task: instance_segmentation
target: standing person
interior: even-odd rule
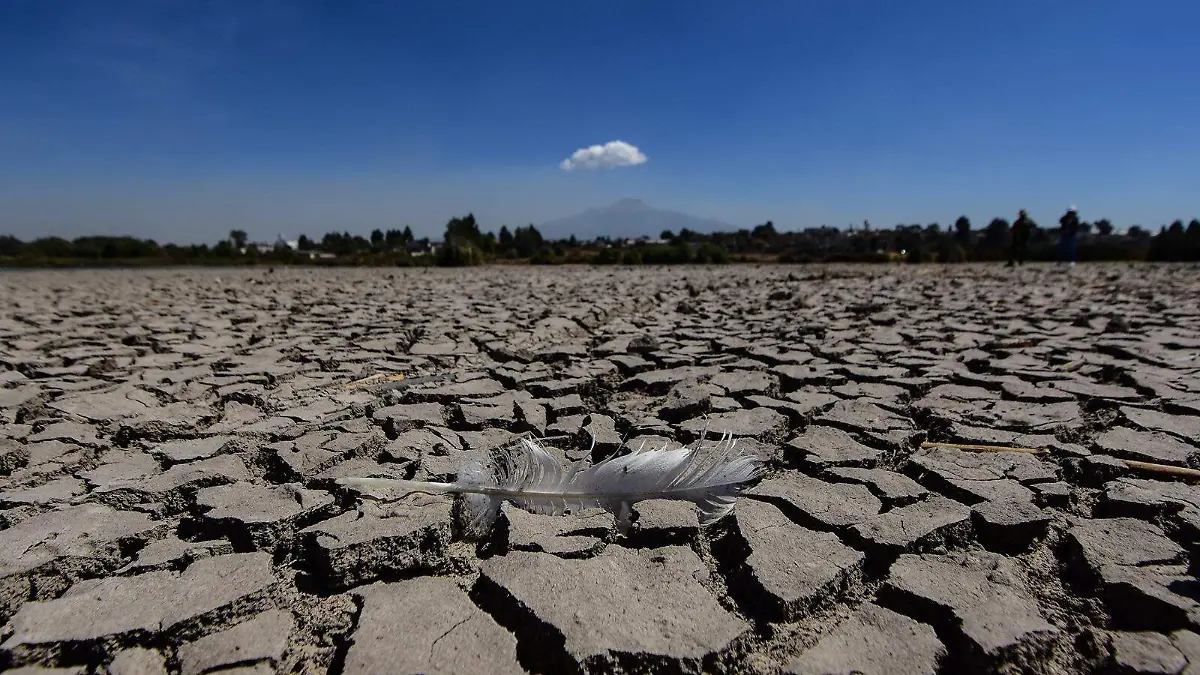
[[[1011,241],[1010,259],[1007,266],[1011,267],[1015,264],[1024,264],[1027,254],[1028,241],[1035,224],[1029,217],[1025,209],[1021,209],[1017,218],[1011,226]]]
[[[1066,262],[1071,266],[1075,266],[1077,253],[1077,238],[1080,227],[1080,223],[1076,207],[1072,204],[1066,213],[1060,218],[1059,247],[1059,262]]]

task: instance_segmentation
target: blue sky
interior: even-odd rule
[[[0,231],[23,236],[127,233],[170,241],[214,241],[238,226],[257,238],[410,225],[419,233],[438,234],[449,217],[473,211],[486,229],[550,219],[627,197],[745,227],[771,218],[781,228],[857,223],[950,222],[965,212],[980,228],[993,216],[1012,217],[1021,206],[1047,224],[1074,202],[1087,220],[1108,216],[1120,227],[1200,217],[1200,65],[1195,34],[1200,8],[1196,0],[977,0],[788,0],[739,3],[726,0],[386,1],[322,0],[3,0],[0,17]],[[647,161],[621,167],[565,170],[559,165],[581,148],[619,140],[637,147]]]

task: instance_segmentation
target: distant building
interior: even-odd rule
[[[251,248],[255,250],[258,254],[263,255],[271,253],[282,248],[286,248],[292,251],[298,251],[299,247],[299,240],[285,240],[282,235],[277,235],[277,239],[274,243],[264,242],[253,242],[240,249],[240,253],[244,254]]]
[[[645,245],[661,245],[667,243],[666,241],[658,237],[652,237],[645,235],[632,239],[628,239],[624,240],[624,246]]]
[[[328,260],[338,258],[335,253],[318,250],[312,250],[303,251],[297,250],[296,253],[296,257],[303,258],[310,260]]]
[[[405,246],[406,251],[411,255],[418,256],[436,254],[438,250],[441,246],[441,242],[433,242],[426,238],[408,241]]]

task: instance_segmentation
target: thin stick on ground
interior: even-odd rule
[[[400,373],[380,373],[347,383],[343,385],[343,389],[354,389],[363,388],[385,383],[402,381],[406,379],[404,374]]]
[[[945,448],[956,449],[975,452],[1015,452],[1031,454],[1046,454],[1048,451],[1042,448],[1034,448],[992,445],[972,444],[941,443],[937,442],[924,442],[920,444],[922,448]]]
[[[452,373],[445,373],[438,375],[431,375],[411,377],[400,373],[380,373],[341,385],[343,390],[366,389],[372,389],[378,393],[384,391],[397,389],[451,378]]]
[[[1158,473],[1194,478],[1200,479],[1200,470],[1186,467],[1182,467],[1145,462],[1134,460],[1120,460],[1127,466],[1131,468]]]
[[[1031,454],[1047,454],[1049,449],[993,445],[944,443],[934,442],[923,442],[920,447],[933,449],[940,448],[947,448],[975,452],[993,452],[997,453],[1008,452]],[[1169,475],[1200,479],[1200,470],[1178,466],[1115,458],[1131,469]]]

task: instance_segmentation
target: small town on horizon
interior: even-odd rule
[[[332,231],[317,238],[276,236],[274,241],[252,240],[244,230],[235,229],[216,244],[182,245],[126,236],[83,236],[70,240],[52,235],[27,242],[10,235],[0,235],[0,266],[75,266],[137,264],[248,264],[257,263],[346,265],[461,266],[493,262],[549,264],[656,264],[752,262],[959,262],[1025,259],[1032,261],[1200,261],[1200,219],[1161,225],[1156,233],[1139,224],[1120,229],[1104,217],[1093,222],[1079,219],[1073,206],[1064,217],[1074,216],[1073,226],[1064,220],[1043,226],[1029,219],[1026,225],[998,217],[979,229],[963,215],[947,228],[937,224],[904,224],[877,229],[868,221],[841,229],[827,225],[785,231],[770,221],[738,230],[719,222],[652,208],[635,199],[624,199],[605,209],[594,209],[556,222],[484,231],[473,215],[451,218],[441,239],[415,236],[408,225],[401,229],[375,229],[366,235]],[[614,233],[580,237],[580,231]]]
[[[499,235],[477,231],[457,232],[438,240],[412,237],[411,230],[373,230],[369,236],[331,232],[316,240],[302,234],[295,240],[278,235],[275,241],[251,241],[244,231],[236,230],[213,246],[164,244],[130,237],[85,236],[70,240],[51,236],[24,243],[12,236],[0,236],[0,266],[88,266],[94,264],[248,264],[263,262],[287,264],[412,265],[464,266],[494,262],[549,264],[655,264],[753,262],[934,262],[949,263],[1004,260],[1011,249],[1010,224],[998,217],[982,230],[973,230],[964,217],[948,230],[937,224],[899,226],[889,229],[873,229],[869,223],[844,229],[825,226],[795,231],[776,231],[772,222],[734,232],[663,231],[656,236],[545,239],[534,224],[511,231],[502,225]],[[1078,247],[1080,261],[1200,261],[1200,221],[1193,219],[1186,227],[1181,220],[1162,227],[1156,235],[1137,225],[1118,232],[1107,220],[1081,224]],[[1029,237],[1029,260],[1054,261],[1059,229],[1035,228]],[[454,221],[473,224],[473,216],[469,216]]]

